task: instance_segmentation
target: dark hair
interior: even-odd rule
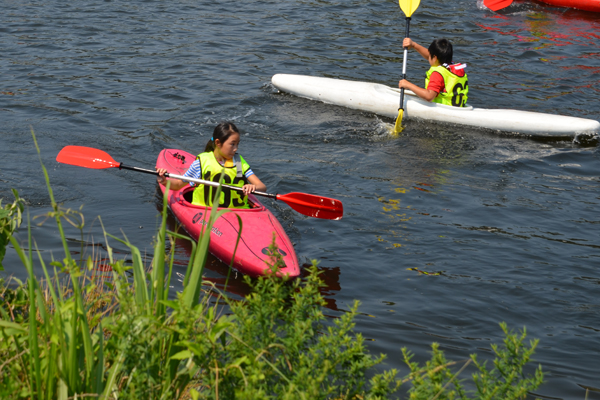
[[[428,49],[431,57],[436,56],[438,60],[441,65],[446,64],[451,64],[453,56],[453,51],[452,44],[446,39],[434,39]]]
[[[215,147],[215,140],[219,139],[219,141],[223,144],[232,134],[236,133],[240,134],[238,128],[231,122],[222,122],[214,128],[212,137],[207,143],[204,152],[210,152],[214,151]]]

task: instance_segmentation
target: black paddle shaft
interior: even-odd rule
[[[406,49],[404,53],[403,68],[402,75],[402,79],[406,79],[406,65],[407,51]],[[401,88],[400,104],[399,109],[404,109],[403,102],[404,104],[404,95],[405,89]],[[409,29],[411,17],[406,17],[406,30],[405,37],[408,38],[409,36]]]

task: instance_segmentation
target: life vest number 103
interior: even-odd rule
[[[219,203],[219,207],[240,207],[244,206],[246,196],[237,191],[225,188],[222,189],[223,201]],[[204,196],[205,204],[212,204],[212,199],[214,196],[213,188],[216,192],[217,189],[207,185],[204,188]],[[232,184],[230,176],[224,174],[223,181],[224,184],[229,185],[238,186],[240,182],[244,182],[244,178],[234,178]],[[211,171],[206,171],[203,178],[205,180],[210,180],[219,183],[220,173],[213,176]]]

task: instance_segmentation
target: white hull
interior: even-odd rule
[[[593,134],[600,132],[600,122],[595,120],[558,115],[507,109],[489,109],[475,108],[471,106],[460,108],[431,103],[421,99],[410,91],[405,91],[404,106],[404,117],[422,119],[477,127],[509,132],[523,133],[536,136],[573,136],[584,133]],[[299,96],[327,103],[370,112],[395,119],[398,114],[400,90],[380,84],[300,75],[277,74],[272,77],[272,84],[279,90]]]

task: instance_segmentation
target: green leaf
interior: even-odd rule
[[[13,334],[24,333],[28,331],[28,329],[17,323],[12,322],[8,321],[0,320],[0,327],[6,329],[4,332],[9,335],[12,336]]]
[[[193,356],[192,352],[191,352],[188,350],[184,350],[177,353],[170,357],[172,359],[178,360],[182,360],[190,358]]]

